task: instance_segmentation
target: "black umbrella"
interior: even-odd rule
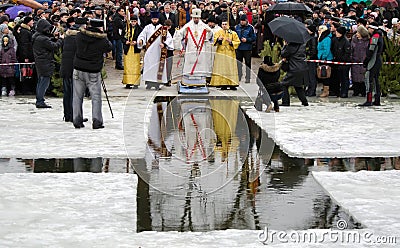
[[[289,15],[300,14],[313,13],[313,12],[309,7],[302,3],[289,2],[285,2],[283,3],[279,3],[275,5],[274,5],[267,10],[268,11],[279,14],[285,14]]]
[[[4,10],[11,7],[16,6],[13,4],[1,4],[0,7],[0,9],[3,9]]]
[[[268,24],[273,34],[279,37],[280,37],[290,43],[297,43],[302,44],[307,42],[311,37],[308,32],[305,26],[305,24],[300,22],[293,18],[290,18],[285,16],[281,16],[273,20]]]

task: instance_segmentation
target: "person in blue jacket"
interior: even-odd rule
[[[329,30],[327,26],[323,25],[320,25],[318,29],[318,43],[317,47],[318,53],[318,59],[321,60],[332,61],[333,59],[333,55],[331,51],[331,41],[332,35]],[[329,88],[330,80],[331,79],[328,78],[324,79],[319,79],[319,82],[323,84],[323,93],[319,96],[322,97],[328,97],[329,95]]]
[[[241,15],[240,18],[240,24],[236,25],[235,29],[241,42],[236,52],[236,57],[238,65],[238,69],[239,81],[241,80],[243,74],[242,71],[242,63],[244,58],[246,68],[245,83],[250,83],[251,67],[251,62],[252,48],[253,42],[257,39],[254,31],[254,27],[248,23],[247,15]]]

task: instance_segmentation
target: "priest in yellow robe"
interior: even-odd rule
[[[140,50],[137,46],[137,39],[142,30],[142,29],[138,24],[138,20],[137,16],[132,16],[129,21],[129,23],[126,27],[126,32],[124,48],[124,70],[122,83],[127,87],[125,88],[131,88],[132,85],[134,89],[139,87],[141,74],[140,55]]]
[[[239,86],[238,70],[237,67],[236,54],[235,50],[237,49],[240,44],[240,40],[236,32],[229,29],[228,21],[222,21],[222,29],[218,31],[214,34],[214,45],[217,47],[214,61],[213,70],[210,86],[221,87],[221,90],[226,90],[228,86],[232,90],[236,90],[236,87]]]

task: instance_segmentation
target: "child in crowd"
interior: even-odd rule
[[[0,65],[0,76],[2,84],[2,96],[6,96],[8,92],[9,97],[10,96],[14,96],[15,94],[15,83],[14,79],[15,71],[15,66],[13,65]],[[1,64],[17,63],[16,52],[14,48],[14,44],[11,44],[10,39],[8,35],[3,35],[2,40],[1,38],[0,59],[0,64]]]

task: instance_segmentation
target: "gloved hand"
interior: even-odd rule
[[[366,68],[367,68],[368,64],[368,62],[369,61],[365,60],[363,62],[363,67]]]

